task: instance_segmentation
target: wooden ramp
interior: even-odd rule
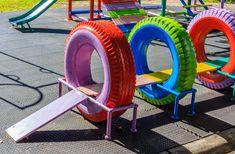
[[[88,98],[86,95],[80,92],[73,90],[59,98],[31,115],[12,126],[5,131],[17,142],[28,136],[33,133],[37,130],[53,120],[57,118],[64,113],[70,110],[79,104],[87,100]]]

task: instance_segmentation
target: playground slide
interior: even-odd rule
[[[32,21],[38,17],[43,13],[58,0],[41,0],[41,2],[40,2],[36,5],[29,11],[22,15],[17,17],[11,18],[9,20],[10,23],[15,26],[20,25],[24,25],[22,24],[28,23]]]

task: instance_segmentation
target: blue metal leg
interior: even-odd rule
[[[181,92],[178,92],[163,86],[164,85],[158,84],[156,84],[158,88],[160,88],[166,91],[171,93],[171,94],[175,95],[174,109],[173,114],[172,116],[171,116],[173,120],[178,120],[179,118],[178,113],[178,109],[180,97],[186,95],[190,93],[192,94],[191,103],[190,107],[189,114],[194,115],[195,113],[195,101],[196,89],[193,89],[192,87],[192,89]],[[235,93],[235,90],[234,91]]]
[[[179,95],[177,95],[175,99],[174,105],[174,109],[172,117],[173,120],[178,120],[179,118],[178,113],[179,99]]]
[[[231,98],[231,102],[232,100],[234,103],[235,99],[235,83],[233,86],[233,94]]]
[[[193,89],[192,94],[191,102],[190,106],[189,115],[193,116],[194,114],[195,116],[195,99],[196,91],[197,90]]]

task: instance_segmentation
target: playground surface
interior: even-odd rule
[[[58,95],[57,79],[63,76],[63,53],[66,40],[69,32],[76,22],[65,22],[66,13],[66,9],[51,9],[38,19],[30,24],[34,32],[21,32],[11,27],[8,21],[9,18],[20,14],[23,12],[13,12],[0,14],[0,71],[0,140],[3,140],[0,144],[0,153],[9,154],[33,154],[48,153],[52,154],[69,153],[139,153],[158,153],[185,144],[195,141],[218,132],[234,127],[235,123],[235,103],[231,102],[230,99],[232,92],[232,88],[219,91],[211,90],[206,88],[196,81],[194,86],[198,91],[196,97],[196,116],[192,117],[186,116],[189,107],[190,97],[186,97],[181,100],[180,113],[180,120],[174,123],[170,118],[173,108],[173,104],[160,107],[156,107],[147,103],[136,94],[133,101],[139,105],[138,112],[137,125],[138,133],[132,134],[129,129],[132,112],[128,111],[119,118],[114,119],[112,132],[113,141],[108,141],[104,140],[104,135],[106,123],[97,124],[91,123],[83,118],[75,109],[65,114],[58,119],[50,123],[22,142],[16,144],[5,132],[6,129],[22,119],[56,99]],[[219,35],[212,35],[207,45],[207,49],[212,50],[218,50],[226,54],[227,46],[223,36]],[[151,51],[156,50],[163,52],[166,48],[160,44],[153,42],[150,48]],[[94,69],[94,73],[97,78],[102,77],[102,70],[96,66],[97,60],[92,63]],[[150,56],[150,63],[154,63],[154,61],[159,55]],[[159,63],[160,67],[164,68],[167,63]],[[169,61],[166,56],[162,61]]]

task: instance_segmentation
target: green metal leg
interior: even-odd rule
[[[229,74],[220,70],[217,70],[217,73],[221,74],[225,76],[235,80],[235,76],[233,74]],[[235,101],[235,83],[233,86],[233,94],[231,100],[231,101]]]
[[[27,29],[22,23],[21,25],[21,30],[23,31],[27,31]],[[26,23],[30,32],[32,32],[32,30],[29,24],[30,23]]]
[[[25,28],[23,24],[21,24],[21,29],[22,31],[26,29]]]
[[[166,14],[166,0],[162,0],[162,5],[161,16],[165,16]]]
[[[191,5],[191,0],[188,0],[188,3],[186,4]]]
[[[27,25],[29,29],[29,31],[33,32],[32,31],[32,30],[28,22]]]
[[[235,101],[235,83],[233,86],[233,94],[231,100],[231,101]]]

